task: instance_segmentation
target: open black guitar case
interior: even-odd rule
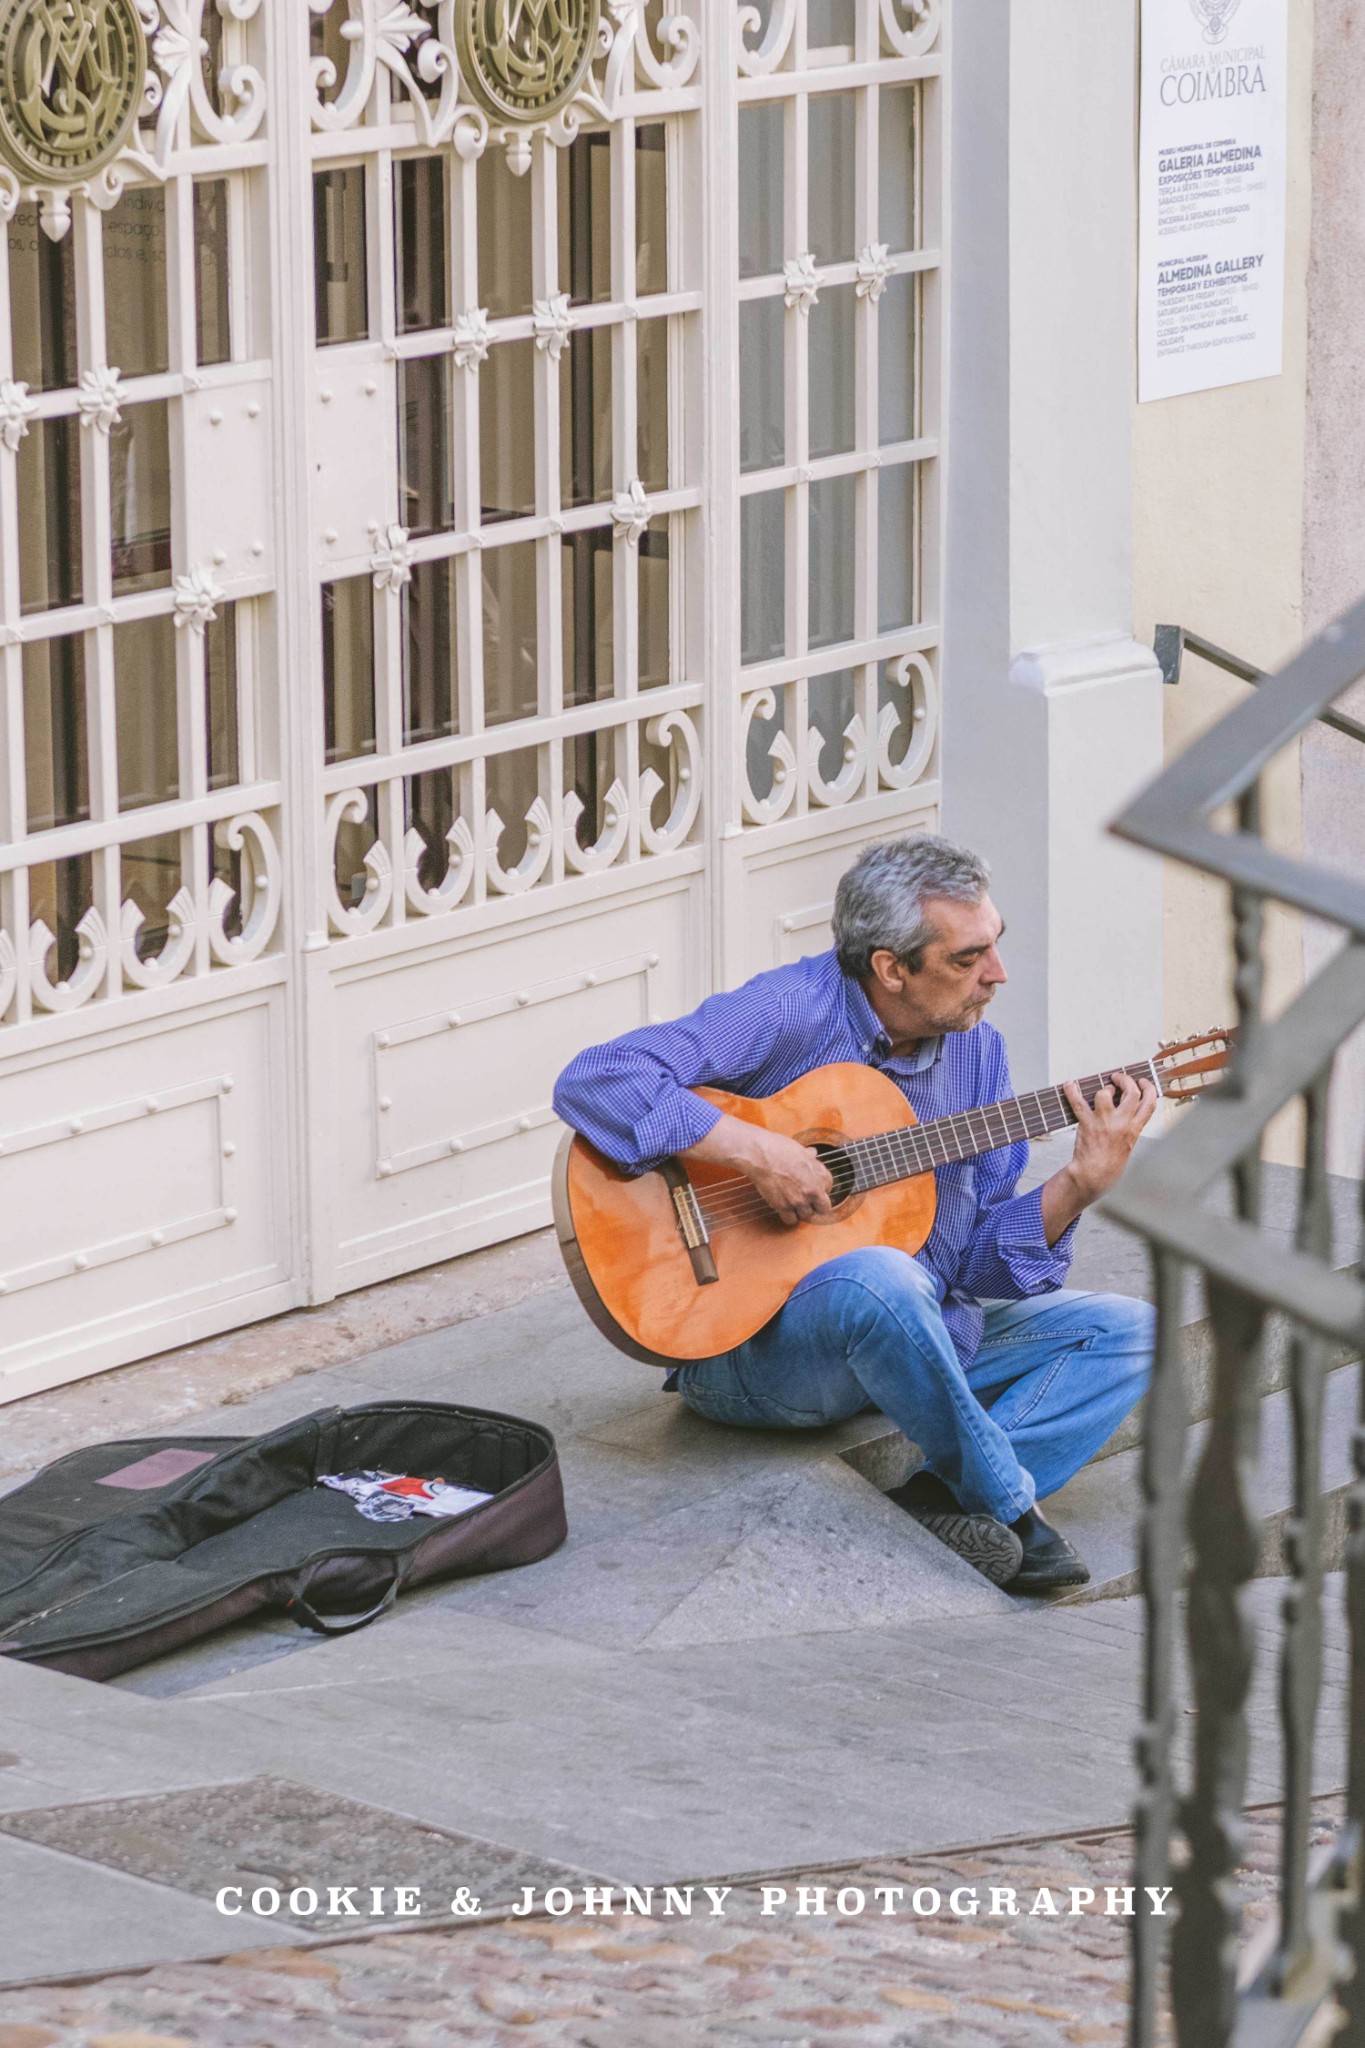
[[[68,1454],[0,1501],[0,1654],[92,1679],[108,1678],[265,1609],[284,1612],[320,1634],[348,1633],[385,1613],[402,1590],[439,1577],[461,1576],[528,1564],[548,1555],[567,1535],[562,1486],[553,1437],[540,1426],[502,1414],[438,1403],[382,1401],[347,1409],[325,1408],[257,1437],[166,1436],[106,1443]],[[348,1494],[318,1485],[322,1476],[369,1469],[432,1478],[490,1494],[491,1499],[451,1519],[366,1520]]]

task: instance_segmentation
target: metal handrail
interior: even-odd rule
[[[1157,624],[1154,633],[1154,650],[1165,685],[1179,684],[1183,654],[1187,649],[1193,654],[1243,681],[1256,685],[1266,682],[1270,673],[1235,655],[1187,628],[1173,624]],[[1318,721],[1365,744],[1365,725],[1347,715],[1328,708],[1318,714]]]
[[[1111,824],[1118,836],[1230,882],[1239,1032],[1228,1077],[1134,1161],[1103,1207],[1150,1244],[1159,1322],[1144,1436],[1139,1572],[1147,1609],[1134,1884],[1140,1902],[1148,1885],[1174,1884],[1179,1910],[1171,1941],[1171,1999],[1179,2048],[1282,2048],[1319,2038],[1330,2014],[1345,2015],[1336,2048],[1365,2048],[1365,1409],[1355,1430],[1345,1563],[1351,1651],[1346,1823],[1320,1868],[1308,1858],[1314,1739],[1322,1681],[1325,1526],[1320,1478],[1324,1387],[1336,1344],[1365,1350],[1365,1288],[1358,1274],[1334,1269],[1326,1144],[1328,1090],[1337,1051],[1365,1019],[1365,877],[1317,867],[1265,844],[1260,823],[1264,771],[1315,720],[1365,741],[1365,727],[1331,707],[1365,672],[1365,602],[1320,634],[1275,676],[1176,626],[1158,629],[1157,654],[1167,681],[1176,681],[1185,648],[1258,687],[1183,751]],[[1236,1882],[1248,1764],[1248,1702],[1256,1642],[1244,1595],[1257,1566],[1261,1532],[1254,1494],[1266,1320],[1275,1310],[1288,1318],[1294,1485],[1279,1688],[1284,1764],[1279,1926],[1272,1953],[1237,1978],[1241,1912]],[[1342,929],[1346,939],[1273,1023],[1263,1016],[1262,936],[1267,899],[1296,906]],[[1269,1122],[1293,1101],[1303,1102],[1303,1166],[1293,1244],[1283,1245],[1261,1228],[1261,1147]],[[1181,1323],[1189,1267],[1203,1274],[1214,1337],[1213,1411],[1192,1480],[1186,1478],[1187,1420]],[[1166,1919],[1140,1911],[1134,1921],[1130,2048],[1154,2046]],[[1190,1785],[1176,1786],[1176,1620],[1188,1538],[1191,1554],[1185,1631],[1196,1718]],[[1205,1207],[1205,1196],[1231,1179],[1236,1199],[1232,1216]],[[1179,1830],[1189,1853],[1173,1871],[1172,1835]],[[1237,828],[1220,830],[1214,818],[1231,802]]]

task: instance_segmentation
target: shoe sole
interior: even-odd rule
[[[1088,1568],[1083,1565],[1048,1573],[1027,1574],[1021,1571],[1013,1580],[1007,1583],[1006,1590],[1021,1595],[1040,1594],[1072,1589],[1088,1583],[1091,1575]]]
[[[1023,1557],[1023,1546],[1018,1536],[1003,1523],[984,1515],[917,1514],[910,1510],[914,1518],[948,1548],[994,1584],[1003,1587],[1019,1573]]]

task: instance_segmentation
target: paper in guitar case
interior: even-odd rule
[[[557,1547],[567,1531],[555,1441],[546,1429],[515,1417],[446,1404],[380,1401],[347,1409],[322,1409],[257,1438],[178,1436],[106,1443],[68,1454],[0,1501],[0,1653],[94,1680],[110,1677],[253,1613],[280,1610],[321,1633],[345,1633],[379,1617],[409,1585],[533,1563]],[[368,1471],[436,1477],[489,1498],[453,1517],[374,1522],[361,1517],[350,1494],[319,1484],[325,1476]]]

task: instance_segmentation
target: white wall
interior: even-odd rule
[[[1134,12],[1127,0],[1015,0],[1011,7],[960,7],[954,22],[953,265],[950,501],[945,692],[945,829],[981,848],[996,866],[996,898],[1010,925],[1007,959],[1013,980],[997,1006],[1021,1086],[1152,1051],[1161,1024],[1160,883],[1156,864],[1106,835],[1107,820],[1160,766],[1161,690],[1152,654],[1131,639],[1131,393],[1133,384]]]

